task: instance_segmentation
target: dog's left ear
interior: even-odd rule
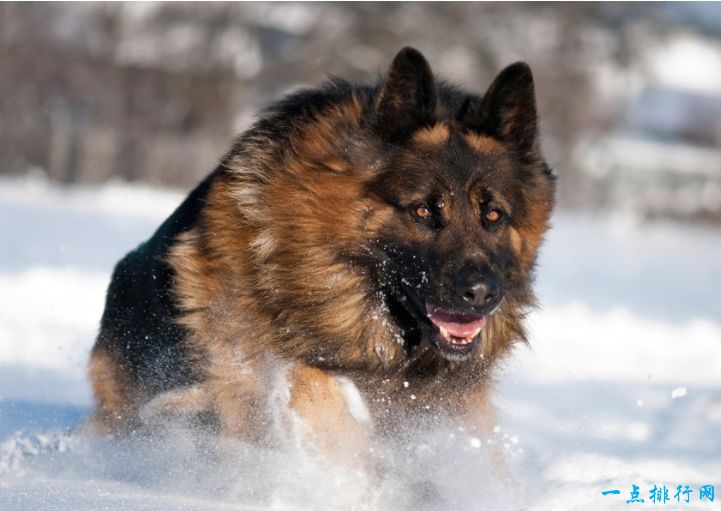
[[[531,151],[537,147],[538,139],[538,124],[533,77],[530,67],[525,62],[518,62],[510,65],[500,72],[491,85],[479,105],[470,105],[463,114],[464,122],[476,130],[514,145],[523,152]]]
[[[395,57],[388,71],[376,104],[376,125],[379,132],[388,140],[394,141],[402,138],[419,126],[431,119],[435,110],[437,98],[436,87],[431,68],[422,54],[413,48],[405,47]]]

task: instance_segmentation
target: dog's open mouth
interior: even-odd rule
[[[404,309],[428,328],[431,342],[441,356],[451,361],[461,361],[469,359],[481,344],[481,333],[487,321],[488,317],[496,311],[498,307],[486,314],[452,312],[435,305],[425,303],[409,286],[405,285],[400,288],[404,290]]]
[[[435,328],[432,339],[441,352],[454,358],[462,358],[473,353],[480,343],[480,334],[486,322],[486,317],[482,315],[455,314],[431,305],[426,305],[427,317]]]

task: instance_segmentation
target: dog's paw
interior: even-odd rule
[[[158,395],[140,407],[138,414],[139,417],[144,424],[149,424],[176,417],[187,417],[200,415],[211,411],[211,402],[209,394],[206,388],[200,385],[193,385],[166,392]]]

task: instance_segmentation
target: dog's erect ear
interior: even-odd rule
[[[397,140],[407,135],[414,129],[432,118],[436,105],[436,87],[430,66],[422,54],[413,48],[405,47],[395,57],[388,71],[376,104],[376,121],[379,132],[388,140]]]
[[[530,68],[525,62],[517,62],[505,68],[494,80],[480,104],[470,106],[464,114],[464,122],[476,130],[512,144],[522,151],[528,151],[537,147],[538,135],[538,125],[533,76]]]

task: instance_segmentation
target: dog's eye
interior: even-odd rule
[[[492,232],[496,230],[505,220],[505,213],[501,208],[491,203],[491,204],[486,203],[482,207],[482,222],[486,229]]]
[[[433,214],[431,208],[426,203],[422,203],[414,207],[414,212],[415,216],[422,220],[426,220],[432,217]]]
[[[498,209],[493,208],[489,209],[485,212],[485,220],[490,223],[495,223],[501,220],[503,216],[503,212]]]

